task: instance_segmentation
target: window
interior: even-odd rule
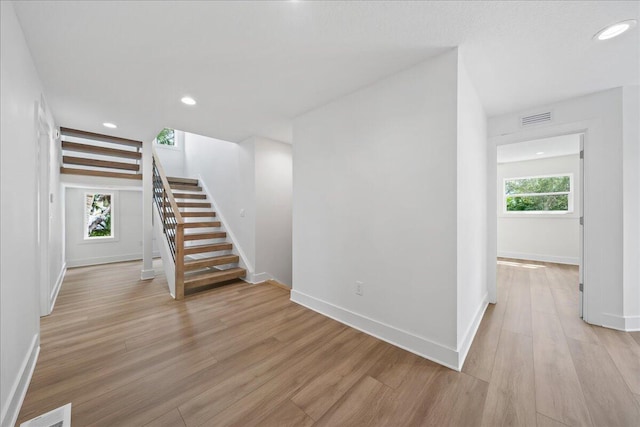
[[[176,139],[175,130],[173,129],[164,128],[156,137],[156,143],[163,146],[170,146],[172,147],[176,145]]]
[[[528,177],[512,178],[506,178],[504,181],[504,212],[511,213],[566,213],[573,212],[573,175],[569,173],[565,174]]]
[[[97,193],[85,193],[85,222],[84,239],[101,239],[114,237],[113,216],[113,194]]]

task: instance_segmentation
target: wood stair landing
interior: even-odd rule
[[[174,198],[179,200],[177,204],[184,221],[185,232],[183,237],[184,243],[183,251],[184,255],[184,291],[196,292],[217,285],[246,276],[246,270],[237,266],[240,260],[238,255],[222,252],[233,250],[233,243],[219,240],[228,238],[227,232],[219,230],[222,225],[220,221],[206,220],[216,217],[216,212],[212,210],[212,204],[207,201],[207,196],[203,191],[197,179],[178,177],[167,177]],[[172,228],[176,225],[166,224],[166,228]],[[172,212],[167,212],[166,216],[173,216]]]

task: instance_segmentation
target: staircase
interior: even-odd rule
[[[196,179],[165,176],[158,158],[154,152],[153,176],[154,200],[162,221],[163,230],[175,261],[175,299],[182,299],[186,293],[196,292],[217,285],[246,276],[246,269],[238,267],[239,257],[231,252],[233,245],[227,241],[227,233],[221,230],[221,224]]]

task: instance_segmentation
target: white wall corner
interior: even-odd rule
[[[477,332],[489,303],[489,296],[487,292],[482,299],[481,303],[475,313],[472,321],[468,327],[463,338],[459,343],[458,350],[458,366],[457,370],[461,371],[469,351]]]
[[[67,264],[68,263],[64,262],[55,284],[54,288],[51,293],[50,299],[49,314],[53,311],[57,297],[61,288],[67,269]]]
[[[292,289],[290,299],[294,302],[335,320],[349,326],[410,352],[454,370],[460,371],[459,360],[459,353],[454,349],[389,325],[313,297]]]
[[[40,351],[39,340],[39,334],[34,334],[29,350],[24,358],[18,375],[11,389],[6,402],[2,402],[2,413],[0,419],[0,427],[11,427],[15,426],[16,422],[30,383]]]

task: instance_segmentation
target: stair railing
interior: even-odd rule
[[[163,231],[166,237],[175,265],[175,298],[180,301],[184,296],[184,220],[182,217],[167,178],[154,147],[153,149],[153,199],[159,214],[162,223]]]

